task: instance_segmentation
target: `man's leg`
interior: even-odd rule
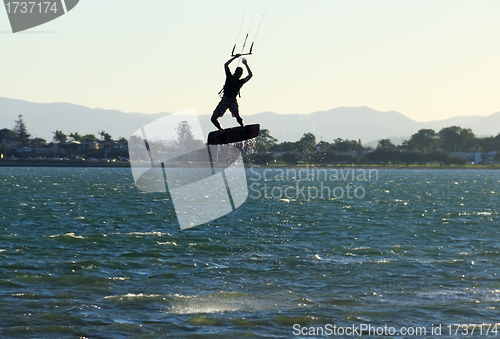
[[[222,131],[223,130],[218,120],[216,113],[214,111],[214,113],[211,118],[212,123],[217,127],[219,131]]]
[[[237,121],[240,125],[241,126],[243,127],[244,126],[243,121],[243,119],[239,116],[239,112],[238,115],[235,115]]]
[[[213,124],[217,127],[219,131],[223,131],[223,129],[220,124],[218,120],[219,117],[222,116],[221,111],[224,112],[225,110],[222,106],[221,104],[222,100],[217,106],[212,115],[211,120]]]
[[[244,126],[243,121],[244,120],[240,117],[238,104],[236,100],[233,100],[235,101],[231,103],[230,110],[233,116],[234,117],[235,117],[237,121],[242,127]]]

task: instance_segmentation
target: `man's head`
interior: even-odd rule
[[[236,78],[240,78],[243,73],[243,69],[241,67],[237,67],[235,70],[234,74],[233,74]]]

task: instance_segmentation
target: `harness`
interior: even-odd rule
[[[224,87],[219,91],[218,95],[221,99],[223,97]],[[238,93],[238,97],[241,98],[241,95],[239,90]]]
[[[226,84],[224,84],[224,85],[220,91],[219,91],[218,95],[221,99],[223,97],[224,89]],[[241,88],[241,86],[239,90],[238,89],[237,97],[241,98],[241,92],[240,94]]]

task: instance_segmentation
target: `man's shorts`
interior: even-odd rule
[[[236,98],[229,98],[223,97],[219,103],[214,111],[214,115],[218,118],[223,116],[227,109],[231,112],[233,117],[235,117],[239,116],[239,109],[238,104]]]

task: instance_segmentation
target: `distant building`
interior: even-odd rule
[[[32,145],[31,147],[30,143],[23,143],[19,142],[19,143],[12,147],[9,147],[19,153],[31,153],[32,151]]]
[[[473,164],[487,163],[491,163],[497,152],[495,150],[491,152],[484,153],[480,152],[451,152],[450,154],[453,156],[461,156],[467,158],[467,162]]]
[[[22,144],[22,141],[17,140],[13,139],[5,139],[5,141],[10,149],[15,148]]]
[[[90,142],[81,142],[78,150],[81,152],[90,152],[94,151],[99,150],[99,143],[94,141]]]

